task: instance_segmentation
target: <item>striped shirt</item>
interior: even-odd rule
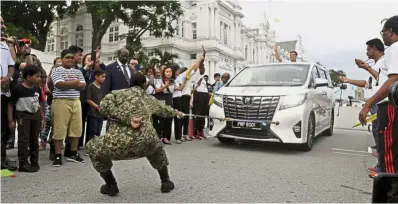
[[[53,97],[54,99],[58,98],[71,99],[79,99],[80,97],[80,91],[76,89],[59,89],[54,86],[59,82],[69,81],[76,80],[76,79],[80,80],[80,83],[85,83],[85,80],[80,70],[72,68],[68,69],[61,67],[58,68],[53,70],[51,77],[52,80],[54,85]]]

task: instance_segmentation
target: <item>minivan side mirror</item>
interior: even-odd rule
[[[320,78],[316,78],[314,84],[314,88],[326,86],[328,86],[328,80],[326,79]]]

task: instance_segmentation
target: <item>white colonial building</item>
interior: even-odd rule
[[[183,66],[190,66],[201,52],[202,45],[204,45],[207,51],[206,62],[206,72],[212,80],[212,74],[228,72],[233,75],[246,65],[251,64],[262,64],[276,62],[273,51],[275,43],[275,31],[270,28],[270,24],[264,14],[264,22],[260,24],[258,28],[252,29],[245,27],[242,22],[243,17],[242,9],[238,4],[228,0],[213,1],[181,1],[184,13],[179,20],[174,23],[176,30],[174,38],[155,38],[148,32],[141,37],[145,52],[151,57],[155,57],[152,51],[156,48],[165,51],[178,54],[179,58],[176,62]],[[46,52],[53,55],[59,55],[60,51],[73,44],[80,46],[88,53],[91,49],[91,38],[92,28],[90,15],[82,7],[73,19],[62,19],[54,22],[51,26],[51,31],[47,39]],[[102,60],[106,62],[110,62],[116,59],[114,51],[126,45],[126,40],[120,40],[118,36],[128,32],[129,27],[124,25],[123,22],[118,21],[111,24],[101,42],[102,52]],[[301,43],[301,37],[293,41],[285,42],[278,42],[280,55],[283,58],[288,59],[290,51],[296,50],[299,54],[299,58],[303,61],[304,52]]]

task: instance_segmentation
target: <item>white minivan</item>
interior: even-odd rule
[[[319,64],[311,63],[278,63],[272,64],[258,65],[247,67],[241,71],[221,89],[214,94],[213,103],[210,109],[210,116],[220,118],[226,118],[230,120],[213,120],[211,125],[209,134],[217,137],[221,143],[230,143],[236,140],[244,140],[298,144],[301,150],[310,151],[312,148],[314,138],[322,133],[328,136],[333,135],[334,117],[334,95],[332,82],[328,70]]]

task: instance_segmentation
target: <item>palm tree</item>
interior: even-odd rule
[[[178,58],[179,56],[178,54],[172,53],[166,51],[162,52],[161,50],[156,48],[155,50],[154,48],[154,53],[157,57],[156,58],[152,58],[148,63],[154,66],[160,67],[162,65],[169,65],[174,63],[174,59]]]

